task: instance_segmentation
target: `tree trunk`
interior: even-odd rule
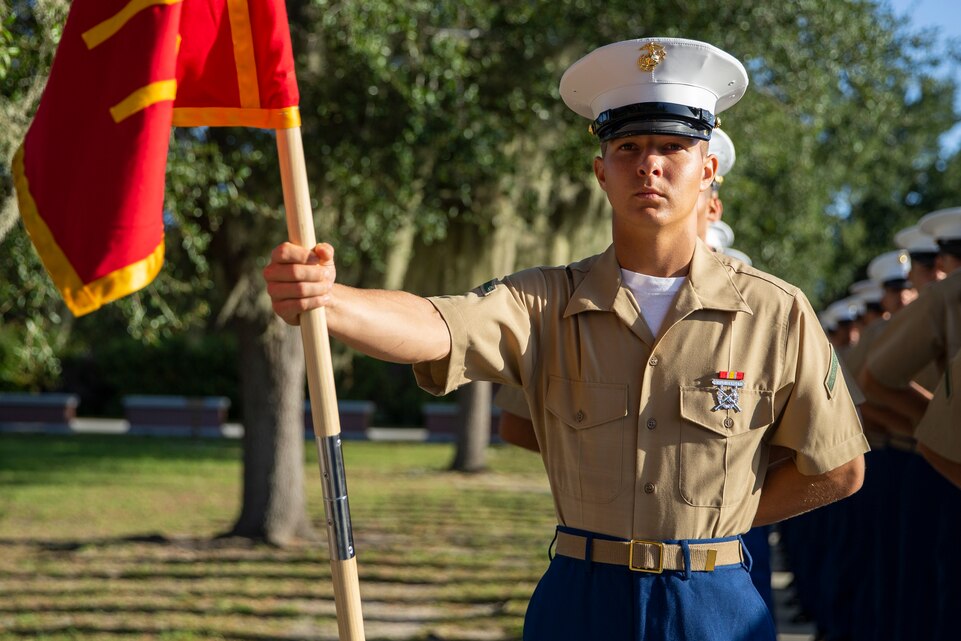
[[[451,465],[451,470],[465,472],[479,472],[486,469],[486,452],[491,434],[491,417],[492,383],[485,381],[475,381],[461,388],[458,392],[458,406],[459,430],[455,457]]]
[[[260,539],[283,546],[298,538],[314,538],[314,533],[307,516],[304,475],[304,396],[305,362],[300,336],[296,328],[288,327],[275,315],[265,323],[243,318],[236,320],[240,345],[241,387],[244,430],[243,500],[242,511],[229,535]]]

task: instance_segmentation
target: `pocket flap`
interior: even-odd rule
[[[741,411],[727,410],[712,411],[717,404],[714,388],[683,386],[680,389],[680,413],[684,419],[721,435],[728,436],[745,432],[772,424],[774,419],[773,392],[766,390],[738,389],[738,405]]]
[[[546,402],[547,409],[564,423],[576,429],[590,428],[626,416],[628,412],[627,403],[627,386],[623,385],[586,382],[570,380],[552,376],[549,381]]]

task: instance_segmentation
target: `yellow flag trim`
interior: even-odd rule
[[[151,105],[164,101],[173,101],[176,97],[177,85],[176,80],[166,80],[152,83],[135,91],[122,101],[109,109],[115,124]]]
[[[107,40],[121,30],[126,23],[134,16],[141,11],[152,6],[161,5],[174,5],[182,2],[184,0],[131,0],[122,9],[113,16],[105,20],[83,33],[82,37],[88,48],[92,49]]]
[[[173,108],[173,125],[181,127],[212,126],[225,126],[248,127],[271,129],[287,129],[301,126],[301,121],[298,106],[279,109],[247,109],[225,108]]]
[[[255,54],[249,9],[247,0],[226,0],[233,44],[241,108],[256,109],[261,107]]]
[[[108,274],[90,283],[84,284],[57,243],[39,212],[35,201],[30,191],[24,164],[24,149],[22,145],[14,156],[12,167],[20,212],[27,231],[38,253],[54,284],[60,292],[67,306],[75,316],[81,316],[94,311],[105,304],[143,288],[154,279],[162,267],[164,254],[164,240],[146,258]]]

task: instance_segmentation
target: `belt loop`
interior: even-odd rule
[[[686,539],[679,541],[683,553],[685,565],[685,580],[690,580],[692,571],[691,565],[691,559],[689,543]]]
[[[753,566],[753,558],[743,540],[742,535],[737,536],[741,549],[743,558],[741,564],[749,573]]]
[[[593,569],[592,551],[592,547],[594,538],[593,534],[589,534],[586,536],[585,547],[585,560],[588,564],[588,573],[591,573]]]
[[[553,539],[549,545],[547,550],[549,561],[553,561],[555,555],[552,553],[552,549],[555,544],[557,540],[558,532],[558,528],[555,528],[555,533]]]

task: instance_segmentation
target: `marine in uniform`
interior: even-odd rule
[[[893,316],[877,339],[861,375],[864,391],[872,402],[884,405],[887,411],[900,414],[913,426],[917,425],[927,410],[932,393],[915,382],[924,369],[934,365],[943,377],[948,364],[961,349],[961,207],[931,213],[920,219],[919,229],[934,239],[938,246],[937,265],[949,274],[942,280],[928,284],[916,301]],[[950,639],[955,637],[956,604],[961,597],[961,562],[956,555],[940,553],[953,549],[961,523],[961,493],[917,455],[907,465],[904,476],[900,534],[902,545],[912,546],[923,540],[932,550],[937,562],[926,563],[911,555],[900,556],[899,608],[894,627],[896,638]]]
[[[946,274],[937,266],[938,246],[929,235],[921,231],[918,225],[913,225],[895,232],[894,240],[896,246],[908,252],[911,262],[908,278],[918,293],[922,292],[930,283],[943,279]]]
[[[333,250],[325,244],[308,251],[286,243],[275,249],[265,274],[276,313],[292,324],[303,310],[325,305],[331,334],[372,356],[411,363],[421,387],[443,395],[470,381],[485,380],[522,388],[552,491],[558,524],[555,553],[527,608],[525,640],[606,639],[775,640],[771,616],[750,581],[739,535],[755,524],[770,523],[849,495],[861,485],[866,440],[834,353],[803,293],[789,284],[708,249],[696,236],[695,199],[713,181],[717,159],[705,152],[718,114],[738,100],[747,87],[746,71],[734,57],[708,44],[676,38],[645,38],[602,47],[574,64],[561,79],[561,96],[574,111],[590,120],[602,147],[593,169],[611,204],[613,243],[606,251],[564,267],[535,268],[489,282],[464,295],[425,299],[401,292],[358,290],[333,283]],[[649,322],[626,280],[671,279],[672,298],[660,323]]]

